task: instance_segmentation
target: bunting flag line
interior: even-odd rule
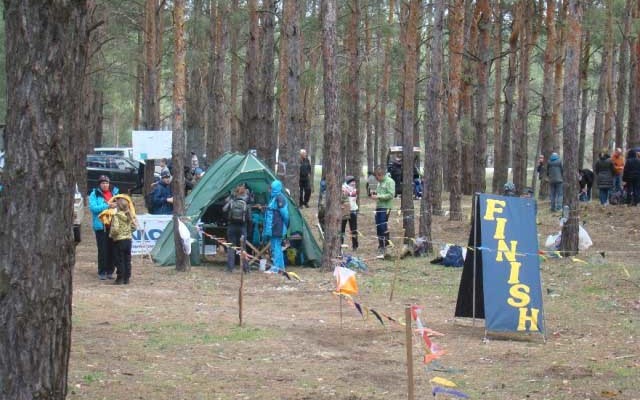
[[[470,397],[466,394],[460,391],[437,386],[432,387],[432,393],[435,398],[438,394],[444,394],[466,399]]]
[[[457,385],[453,382],[447,379],[440,377],[433,377],[429,382],[435,384],[433,385],[438,385],[446,387],[456,387]]]

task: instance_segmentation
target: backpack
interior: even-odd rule
[[[247,202],[245,200],[238,198],[234,198],[231,202],[229,209],[229,213],[228,218],[230,222],[237,223],[246,223]]]
[[[449,246],[449,248],[442,262],[443,266],[456,267],[462,267],[464,263],[462,252],[462,247],[455,245]]]

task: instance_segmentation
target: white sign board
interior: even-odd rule
[[[150,160],[166,158],[170,159],[172,156],[172,131],[132,131],[132,145],[135,159],[142,160]]]
[[[138,214],[137,217],[139,228],[140,230],[133,232],[132,237],[132,247],[131,254],[136,255],[149,254],[155,245],[156,241],[161,235],[169,222],[173,216],[171,215]]]

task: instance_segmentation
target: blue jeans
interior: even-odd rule
[[[550,207],[551,211],[558,211],[562,208],[563,186],[563,182],[554,182],[550,184]]]
[[[383,248],[387,247],[389,241],[388,220],[390,212],[390,209],[384,208],[376,208],[375,216],[376,232],[378,239],[378,248]]]
[[[609,195],[611,189],[609,188],[600,188],[599,191],[599,199],[601,204],[603,205],[608,203]]]
[[[616,175],[614,175],[613,180],[613,190],[616,191],[621,191],[622,189],[622,175],[620,174]]]
[[[270,270],[275,272],[280,271],[284,271],[285,267],[283,254],[282,247],[282,238],[276,238],[272,237],[270,241],[271,247],[272,261],[273,265]]]

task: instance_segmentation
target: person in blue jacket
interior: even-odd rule
[[[272,273],[279,273],[285,270],[284,260],[282,248],[282,241],[287,232],[289,223],[289,216],[287,200],[282,192],[283,188],[282,183],[278,180],[271,182],[271,190],[270,199],[266,209],[264,224],[263,238],[270,241],[273,267],[267,272]]]
[[[161,180],[155,186],[152,196],[153,211],[152,214],[163,215],[169,215],[173,213],[173,196],[171,188],[171,174],[167,171],[163,171],[161,174]]]
[[[119,189],[111,185],[109,177],[105,175],[101,175],[98,179],[98,187],[93,189],[89,196],[89,208],[92,214],[92,223],[96,238],[98,261],[98,275],[100,280],[113,279],[113,273],[115,269],[114,262],[114,245],[112,240],[109,236],[109,226],[105,226],[98,216],[107,209],[116,207],[116,203],[111,201],[112,197],[119,194]]]

